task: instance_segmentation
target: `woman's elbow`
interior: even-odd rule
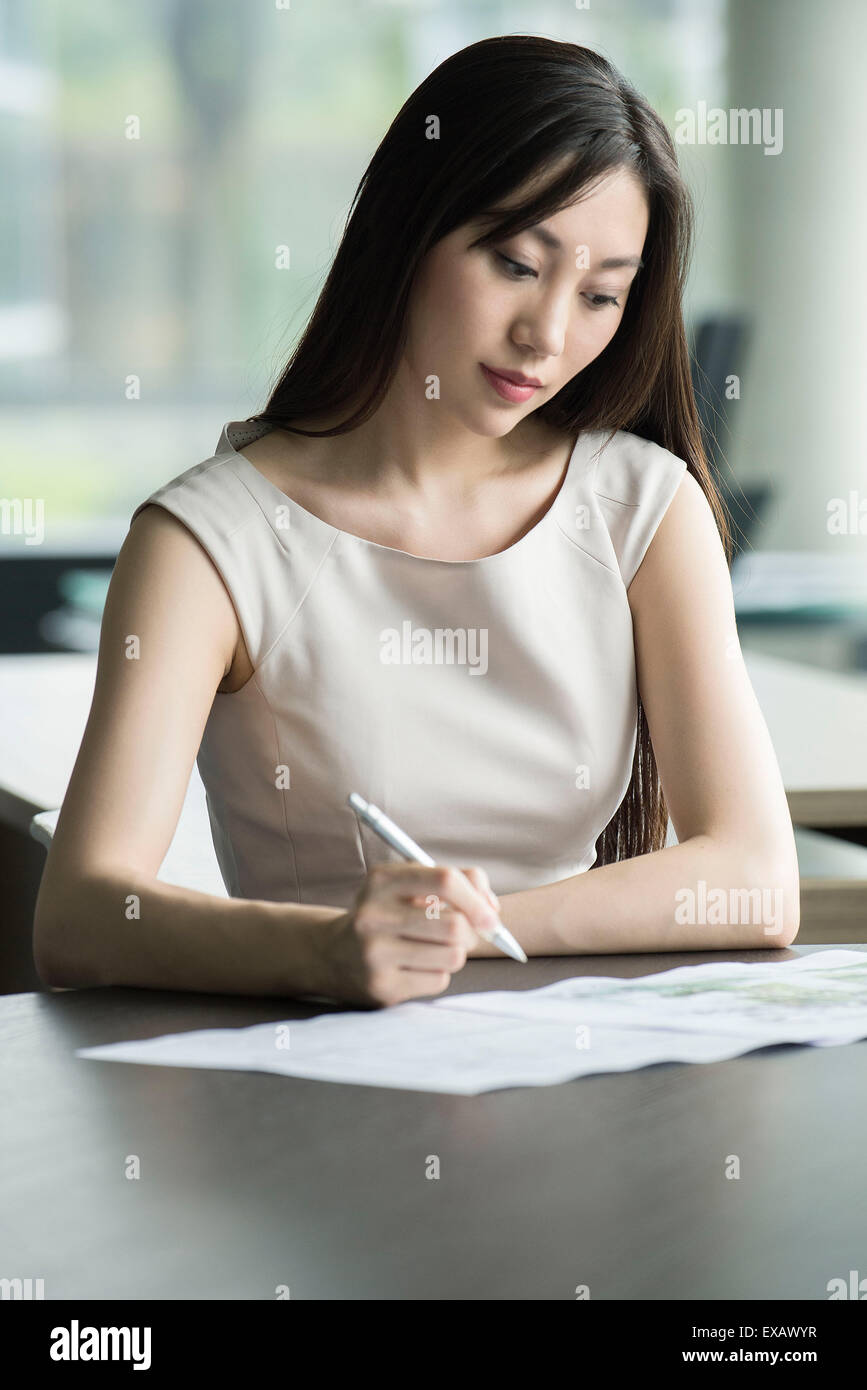
[[[800,923],[800,890],[798,862],[793,846],[781,852],[769,852],[759,857],[758,862],[753,855],[751,877],[760,881],[762,908],[761,918],[764,940],[767,947],[784,949],[790,946],[797,936]]]

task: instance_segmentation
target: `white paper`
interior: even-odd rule
[[[867,1037],[867,954],[837,949],[778,963],[734,964],[724,962],[682,967],[629,981],[613,977],[575,977],[535,990],[494,991],[445,997],[369,1011],[348,1011],[239,1029],[201,1030],[147,1040],[78,1049],[79,1057],[152,1065],[262,1071],[332,1082],[469,1095],[506,1087],[556,1084],[585,1075],[629,1070],[661,1062],[714,1062],[777,1043],[797,1042],[825,1046],[842,1045]]]
[[[629,980],[611,977],[576,977],[529,992],[504,991],[455,996],[436,1001],[438,1007],[538,1018],[540,1008],[546,1018],[576,1025],[598,1023],[675,1031],[762,1036],[768,1043],[815,1042],[826,1037],[848,1042],[867,1035],[867,953],[840,950],[820,952],[777,964],[723,963],[680,967],[665,972]]]

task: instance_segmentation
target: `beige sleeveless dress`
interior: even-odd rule
[[[636,679],[632,623],[626,591],[687,467],[683,459],[628,432],[619,432],[603,450],[604,433],[580,435],[556,499],[542,520],[513,545],[494,555],[464,562],[423,558],[344,532],[307,511],[272,484],[237,450],[268,432],[266,424],[226,423],[215,453],[157,489],[132,514],[153,502],[170,511],[195,535],[215,564],[232,598],[255,672],[239,692],[216,693],[197,756],[218,862],[230,896],[350,907],[369,868],[398,857],[346,805],[352,790],[376,804],[439,862],[483,866],[500,896],[586,871],[595,861],[595,842],[616,811],[629,784],[636,736]]]

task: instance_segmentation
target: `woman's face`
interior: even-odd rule
[[[500,437],[550,399],[602,352],[617,331],[646,237],[649,215],[643,189],[631,173],[617,169],[585,199],[548,217],[543,223],[483,248],[469,245],[485,229],[481,223],[467,223],[438,242],[422,263],[412,294],[405,362],[415,382],[427,392],[430,377],[438,378],[440,401],[468,428],[479,434]],[[490,375],[491,369],[537,379],[542,387],[514,391]],[[628,262],[607,267],[609,260]],[[561,245],[544,244],[554,237]]]

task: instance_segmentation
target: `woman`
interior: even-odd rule
[[[262,413],[226,424],[214,455],[167,483],[137,508],[114,571],[103,622],[94,704],[54,838],[37,905],[35,949],[42,978],[55,987],[99,984],[308,995],[378,1006],[441,992],[469,956],[497,954],[477,933],[493,906],[529,955],[787,946],[798,929],[798,876],[792,829],[778,767],[738,650],[725,523],[702,450],[680,306],[693,223],[667,129],[642,97],[598,54],[542,38],[509,36],[476,43],[444,62],[404,104],[361,181],[337,255],[308,327]],[[228,901],[158,882],[197,753]],[[436,858],[436,868],[396,863],[345,802],[352,790],[378,804]],[[776,904],[773,913],[727,911],[743,902]],[[669,813],[679,842],[664,848]]]

